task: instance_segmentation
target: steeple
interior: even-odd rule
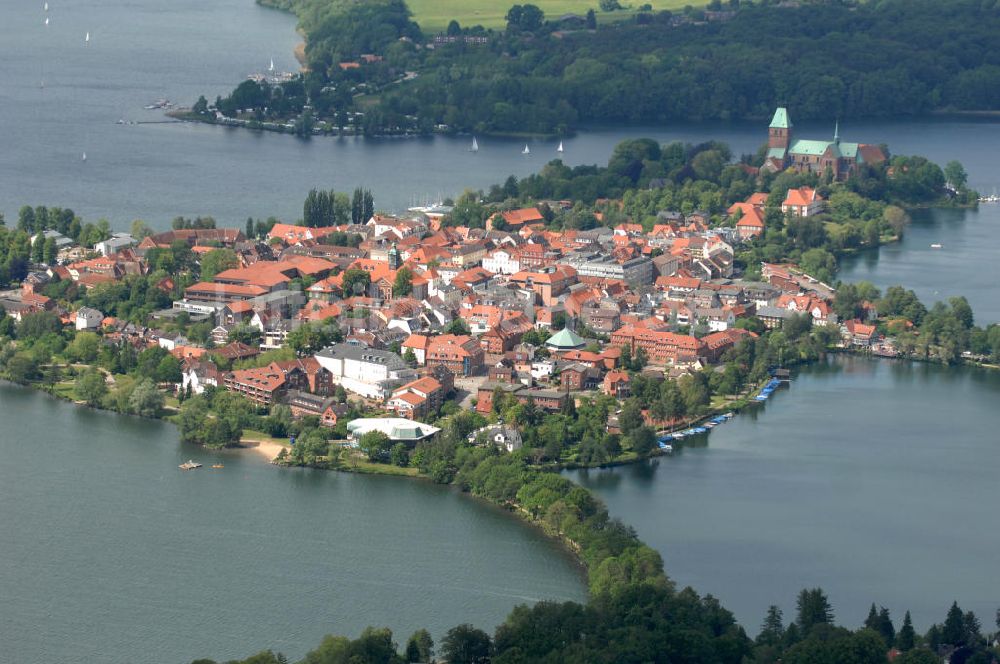
[[[791,137],[792,125],[787,110],[783,106],[776,109],[769,127],[768,148],[786,151],[791,143]]]
[[[390,269],[395,270],[399,269],[401,262],[401,258],[396,244],[394,241],[387,255]]]
[[[835,127],[834,139],[834,143],[839,144],[840,140],[839,133],[839,118],[836,122]]]

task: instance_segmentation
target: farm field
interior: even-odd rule
[[[406,0],[416,21],[425,32],[443,31],[452,19],[457,20],[464,28],[479,24],[487,28],[505,28],[505,15],[513,4],[525,4],[520,0]],[[548,17],[554,17],[569,13],[584,15],[591,7],[596,11],[599,23],[625,19],[631,17],[634,12],[630,10],[619,11],[608,13],[598,11],[598,0],[527,0],[542,9]],[[649,2],[655,10],[682,8],[686,4],[691,4],[690,0],[661,0]],[[622,4],[636,6],[646,3],[633,1]]]

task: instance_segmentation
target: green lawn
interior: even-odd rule
[[[443,31],[452,19],[458,20],[463,27],[470,27],[479,24],[487,28],[505,28],[505,15],[513,4],[525,4],[520,0],[406,0],[416,21],[425,32]],[[598,0],[527,0],[542,9],[548,19],[568,13],[583,15],[592,8],[596,11],[599,23],[629,18],[634,12],[626,10],[607,13],[598,11]],[[655,10],[682,8],[686,4],[698,4],[685,0],[649,0]],[[646,3],[634,1],[626,4],[638,6]]]

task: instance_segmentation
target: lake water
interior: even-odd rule
[[[769,402],[717,428],[672,456],[646,465],[569,474],[604,498],[612,513],[636,527],[640,537],[662,552],[667,571],[677,582],[717,596],[754,635],[769,604],[779,604],[787,617],[794,616],[796,594],[801,588],[821,586],[829,593],[838,621],[848,626],[861,625],[872,602],[888,607],[897,621],[910,609],[918,632],[943,619],[953,599],[989,624],[1000,601],[1000,580],[995,566],[1000,537],[996,528],[996,469],[1000,464],[1000,410],[1000,373],[923,364],[846,357],[804,369],[787,390],[778,390]]]
[[[88,410],[22,388],[0,383],[0,589],[0,643],[4,644],[4,661],[26,664],[118,662],[161,664],[208,656],[222,660],[274,647],[296,660],[328,633],[356,635],[367,625],[388,625],[401,642],[418,627],[428,627],[437,640],[456,623],[471,622],[492,631],[515,605],[547,598],[585,600],[583,574],[563,550],[512,516],[451,490],[425,482],[297,469],[276,469],[253,452],[211,452],[179,443],[173,425]],[[205,467],[185,473],[176,467],[192,457]]]

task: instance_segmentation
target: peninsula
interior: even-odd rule
[[[549,468],[628,462],[667,452],[686,438],[706,435],[691,424],[766,396],[777,371],[837,350],[956,363],[1000,357],[1000,327],[976,327],[971,309],[961,297],[928,308],[900,286],[881,293],[868,284],[833,284],[840,255],[885,243],[905,232],[905,205],[975,203],[959,163],[942,169],[922,158],[897,156],[871,144],[794,138],[788,110],[778,109],[766,136],[774,144],[738,163],[721,143],[662,146],[645,138],[619,144],[605,167],[567,167],[557,160],[536,175],[398,216],[377,212],[372,192],[311,191],[296,224],[250,219],[244,228],[217,228],[212,218],[175,219],[172,230],[159,233],[138,221],[128,234],[82,222],[68,209],[23,207],[13,230],[0,229],[1,277],[16,288],[0,298],[0,362],[7,377],[97,407],[177,421],[183,439],[214,447],[239,445],[242,440],[287,439],[278,463],[419,476],[451,484],[512,510],[570,547],[587,567],[592,603],[517,609],[495,640],[471,627],[455,628],[444,645],[448,660],[475,647],[520,662],[513,652],[538,620],[582,620],[612,629],[637,609],[660,617],[635,635],[609,634],[551,646],[617,654],[653,641],[727,663],[763,651],[783,653],[783,661],[804,661],[833,643],[883,657],[890,647],[916,652],[983,645],[965,627],[959,642],[944,626],[926,635],[927,649],[888,636],[892,620],[877,611],[867,631],[836,630],[823,591],[804,591],[794,631],[773,614],[756,646],[715,599],[673,589],[659,556],[585,491]],[[392,646],[391,636],[373,629],[358,642],[330,639],[322,652]],[[413,661],[426,661],[427,639],[417,634]],[[680,634],[671,616],[688,612],[690,624]]]
[[[801,120],[829,120],[995,110],[1000,74],[987,55],[999,49],[1000,19],[991,4],[971,1],[893,0],[886,2],[712,2],[702,8],[671,1],[627,7],[614,0],[601,1],[599,10],[545,14],[545,2],[512,5],[497,26],[490,13],[475,14],[476,5],[464,2],[445,27],[429,2],[320,0],[282,0],[266,2],[294,12],[306,41],[304,73],[288,77],[253,76],[213,102],[203,97],[179,118],[297,134],[425,134],[433,132],[516,135],[561,135],[589,123],[667,123],[681,121],[765,119],[778,104],[794,105]]]

